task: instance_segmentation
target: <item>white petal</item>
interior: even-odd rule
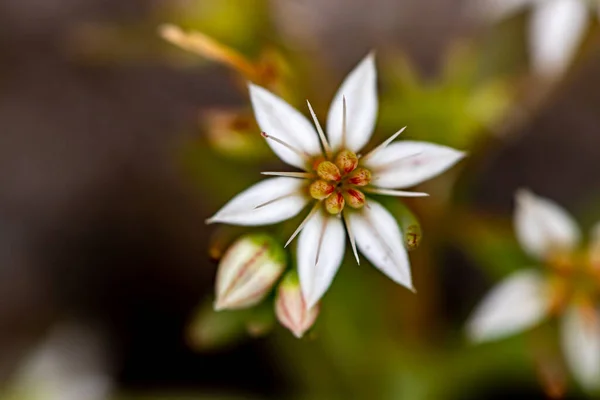
[[[362,190],[367,193],[377,194],[382,195],[400,197],[428,197],[429,195],[428,193],[408,191],[397,190],[387,189],[383,189],[375,187],[369,187]]]
[[[373,265],[394,281],[408,288],[413,290],[410,265],[400,229],[395,219],[381,204],[369,199],[366,206],[359,212],[348,213],[358,248]]]
[[[563,318],[562,325],[562,342],[564,355],[567,363],[573,375],[582,386],[588,390],[600,389],[600,315],[595,311],[591,316],[587,316],[582,311],[573,306],[566,312]]]
[[[232,199],[211,218],[207,220],[207,224],[218,222],[236,225],[255,226],[273,224],[286,220],[295,216],[304,208],[309,199],[303,192],[306,182],[300,179],[282,177],[267,179],[252,186]]]
[[[411,141],[401,141],[389,145],[367,161],[365,165],[373,171],[372,185],[384,188],[405,188],[413,186],[431,178],[443,172],[452,166],[465,156],[465,153],[452,148],[427,142]]]
[[[357,152],[367,144],[372,135],[376,121],[378,109],[377,86],[377,74],[375,65],[374,54],[370,52],[346,78],[336,94],[329,110],[327,124],[327,132],[330,143],[333,149],[339,149],[343,144],[343,98],[346,98],[347,112],[345,147],[352,151]]]
[[[297,254],[298,268],[301,287],[309,309],[316,304],[328,289],[342,261],[345,248],[345,234],[344,227],[340,218],[328,215],[321,211],[315,213],[306,224],[299,236]]]
[[[576,0],[554,0],[542,2],[535,8],[530,26],[529,37],[532,61],[534,70],[541,75],[550,78],[561,75],[568,68],[578,49],[589,23],[587,6],[586,1]]]
[[[262,87],[253,84],[249,84],[250,95],[256,119],[262,131],[285,142],[289,145],[309,155],[315,155],[322,154],[317,133],[309,120],[282,99]],[[280,159],[289,164],[302,169],[306,169],[306,162],[302,156],[280,144],[273,141],[267,140],[272,149]]]
[[[580,235],[578,227],[571,217],[564,209],[554,202],[537,196],[527,190],[519,190],[516,195],[516,207],[514,221],[517,236],[524,250],[534,257],[543,259],[553,252],[567,251],[573,249],[579,241]]]
[[[504,337],[527,329],[539,323],[547,314],[550,303],[549,292],[547,282],[541,274],[534,270],[525,270],[514,273],[500,283],[490,291],[471,316],[467,324],[467,333],[470,339],[477,342],[500,339]]]

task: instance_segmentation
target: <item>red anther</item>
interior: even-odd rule
[[[317,180],[312,183],[309,188],[310,195],[315,199],[320,200],[327,198],[330,194],[334,192],[335,186],[332,184],[323,180]]]
[[[317,170],[317,174],[323,179],[329,181],[339,181],[341,178],[341,174],[339,170],[335,164],[329,161],[322,161],[318,166]]]
[[[345,201],[343,195],[338,191],[328,197],[325,201],[325,207],[328,212],[335,215],[340,214],[344,207]]]
[[[361,191],[353,189],[349,189],[344,192],[344,196],[345,200],[348,205],[353,208],[358,209],[362,208],[365,204],[365,195]]]
[[[358,163],[358,158],[355,153],[348,150],[343,150],[336,155],[335,163],[340,170],[345,174],[347,174],[351,172],[357,167]]]
[[[348,183],[358,186],[365,186],[369,184],[371,180],[371,174],[369,170],[364,168],[358,168],[351,173],[348,179]]]

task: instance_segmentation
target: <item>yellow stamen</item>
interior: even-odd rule
[[[329,161],[321,162],[317,168],[317,174],[323,179],[329,181],[339,181],[341,178],[341,174],[339,170],[335,164]]]
[[[343,210],[345,202],[343,197],[341,193],[337,192],[328,197],[324,202],[326,210],[331,214],[337,215]]]

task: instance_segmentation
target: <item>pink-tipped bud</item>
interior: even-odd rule
[[[348,178],[348,183],[358,186],[365,186],[369,184],[371,180],[371,173],[368,169],[362,168],[358,168],[351,173]]]
[[[311,197],[318,200],[321,200],[326,198],[334,192],[335,186],[332,184],[323,180],[317,180],[310,185],[309,190]]]
[[[344,197],[346,202],[350,207],[355,209],[359,209],[363,207],[365,203],[365,195],[361,191],[353,189],[349,189],[344,192]]]
[[[326,210],[331,214],[337,215],[344,209],[345,201],[343,196],[340,192],[336,192],[331,195],[324,201]]]
[[[319,313],[319,303],[307,310],[306,305],[301,289],[296,271],[290,271],[284,278],[279,286],[277,296],[275,302],[275,311],[277,318],[281,324],[292,332],[297,338],[301,338],[307,330],[311,328],[315,321]]]
[[[337,166],[333,163],[329,161],[322,161],[318,166],[316,171],[319,177],[327,181],[339,181],[341,178],[341,174]]]
[[[283,247],[273,238],[264,234],[249,234],[238,239],[227,251],[219,264],[216,282],[216,299],[214,305],[215,310],[248,308],[260,302],[267,294],[286,268],[286,256]]]
[[[345,174],[352,172],[356,168],[358,164],[358,158],[355,153],[348,150],[344,150],[339,152],[335,159],[335,163],[340,170]]]

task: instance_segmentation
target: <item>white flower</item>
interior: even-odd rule
[[[499,339],[532,327],[553,315],[559,315],[561,319],[562,346],[566,361],[576,379],[588,390],[600,389],[600,313],[593,301],[600,287],[600,266],[598,262],[598,237],[592,240],[590,252],[581,257],[577,251],[581,235],[577,226],[569,214],[556,203],[536,196],[530,192],[522,190],[516,196],[515,228],[518,240],[525,251],[546,266],[548,270],[527,269],[515,272],[491,290],[474,312],[466,327],[471,340],[478,342]],[[599,232],[600,224],[592,232]]]
[[[397,190],[415,185],[443,172],[464,156],[462,152],[446,147],[430,143],[410,141],[391,143],[403,129],[364,156],[357,155],[370,139],[375,126],[378,107],[375,62],[371,53],[346,78],[334,99],[329,111],[326,137],[309,103],[308,106],[317,129],[301,114],[280,98],[263,88],[250,84],[250,94],[256,118],[271,148],[285,162],[305,172],[266,172],[262,174],[277,177],[258,183],[235,197],[207,221],[243,225],[260,225],[273,224],[293,217],[311,203],[311,210],[287,243],[299,233],[297,260],[301,287],[309,309],[316,304],[329,287],[343,259],[346,231],[353,251],[358,263],[357,247],[379,269],[396,282],[412,289],[412,283],[408,258],[399,227],[393,216],[378,203],[365,197],[365,193],[399,196],[425,196],[427,194]]]
[[[570,65],[583,39],[584,35],[590,24],[590,12],[600,12],[600,2],[594,0],[472,0],[477,14],[493,20],[500,19],[519,11],[527,7],[531,7],[533,12],[528,29],[528,37],[533,69],[543,77],[552,78],[562,75]]]

